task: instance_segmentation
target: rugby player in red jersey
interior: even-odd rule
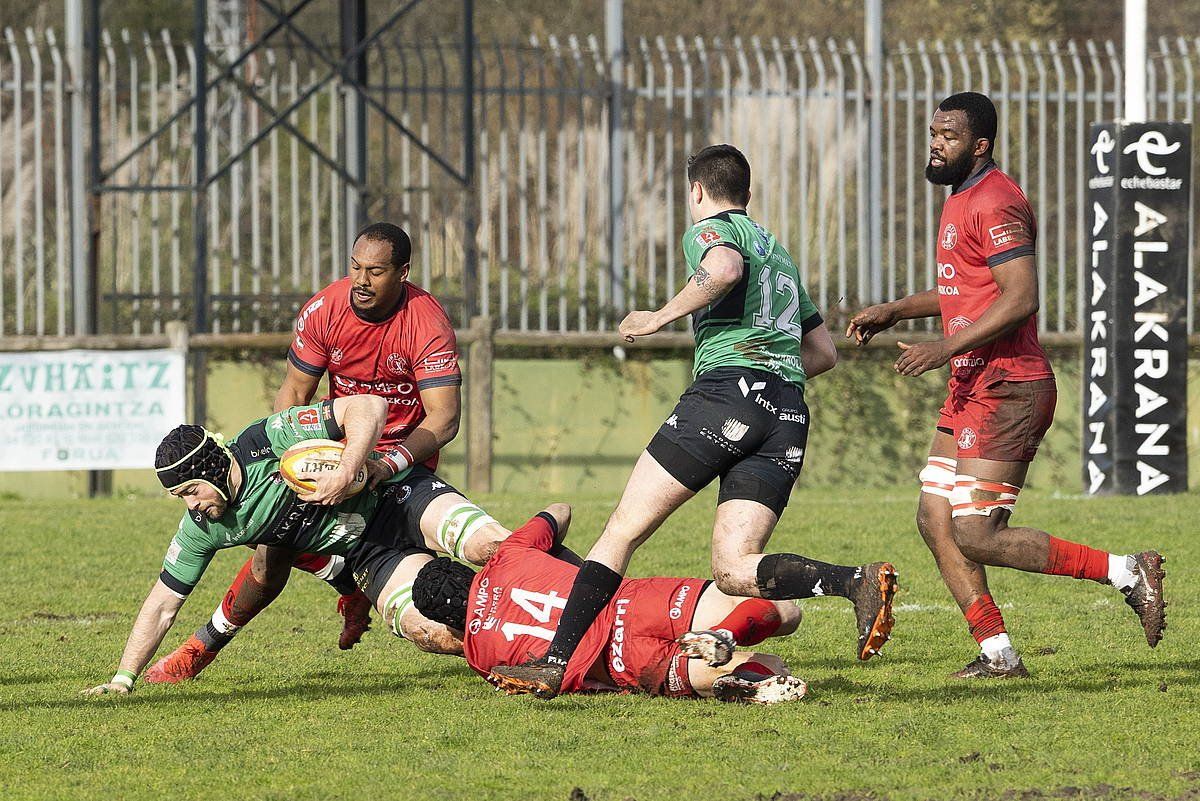
[[[670,697],[715,697],[723,701],[772,703],[803,698],[806,683],[790,674],[784,662],[774,655],[734,650],[735,645],[755,645],[768,637],[789,635],[798,627],[802,614],[793,602],[729,596],[719,591],[712,581],[688,578],[625,579],[569,659],[560,692],[608,690],[639,691]],[[550,556],[570,507],[556,503],[513,532],[478,573],[445,557],[429,561],[419,571],[412,588],[412,603],[423,617],[443,624],[462,639],[462,651],[470,667],[486,679],[496,666],[519,664],[542,650],[553,637],[579,568]],[[438,639],[443,651],[447,637]]]
[[[436,482],[438,451],[455,437],[459,426],[461,378],[454,330],[443,308],[432,295],[408,281],[412,245],[407,234],[396,225],[380,221],[364,227],[355,240],[347,276],[320,291],[302,307],[295,324],[295,337],[288,353],[287,374],[275,398],[274,412],[311,402],[324,373],[329,372],[329,398],[366,394],[382,396],[388,403],[388,416],[377,448],[385,455],[373,477],[375,481],[413,465],[420,466],[409,485],[419,496]],[[287,581],[268,577],[262,552],[246,561],[211,620],[175,651],[146,672],[147,682],[175,682],[196,676],[250,619],[272,602]],[[338,645],[344,650],[357,643],[369,624],[370,601],[356,587],[342,557],[300,554],[293,566],[326,580],[342,594],[337,606],[345,621]]]
[[[982,652],[955,677],[1027,677],[1026,669],[1008,637],[1002,616],[988,589],[984,565],[1092,580],[1118,588],[1140,619],[1148,645],[1155,647],[1165,630],[1162,556],[1152,549],[1132,555],[1113,554],[1057,538],[1034,528],[1009,526],[1009,520],[1039,444],[1052,420],[1057,395],[1054,376],[1037,334],[1036,220],[1022,189],[991,159],[998,121],[993,103],[983,94],[968,92],[949,96],[939,106],[930,125],[930,154],[925,176],[933,183],[953,187],[941,214],[937,250],[937,288],[864,309],[852,318],[845,334],[864,346],[875,334],[907,319],[941,315],[944,339],[914,344],[901,343],[895,371],[910,378],[950,364],[949,392],[940,414],[922,483],[917,525]]]

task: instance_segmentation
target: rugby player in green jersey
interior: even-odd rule
[[[856,611],[858,659],[869,659],[886,642],[893,624],[891,605],[896,585],[896,571],[886,561],[856,566],[831,565],[790,553],[763,555],[764,548],[785,507],[804,460],[810,413],[804,401],[804,381],[835,366],[837,357],[832,338],[802,284],[798,269],[782,243],[746,214],[750,195],[750,167],[744,155],[729,144],[706,147],[687,160],[688,205],[694,224],[682,237],[689,278],[680,292],[659,310],[630,312],[619,327],[627,341],[650,335],[690,313],[696,342],[694,381],[637,461],[618,506],[579,571],[547,654],[527,664],[493,668],[489,680],[508,691],[552,697],[559,692],[567,664],[590,626],[615,595],[633,553],[673,511],[718,477],[720,481],[712,548],[712,568],[718,589],[730,595],[757,596],[773,600],[835,595],[850,598]],[[696,657],[729,651],[715,631],[688,638]]]
[[[86,694],[127,693],[164,638],[180,608],[218,550],[243,545],[256,546],[255,566],[259,581],[275,596],[281,591],[297,553],[339,555],[393,631],[425,650],[440,651],[446,628],[425,618],[412,606],[412,584],[419,569],[439,551],[482,565],[510,532],[423,466],[413,466],[395,475],[375,465],[371,455],[387,416],[387,403],[378,396],[356,395],[288,409],[252,423],[228,443],[197,425],[179,426],[165,437],[156,454],[156,470],[163,486],[188,507],[166,552],[161,573],[138,613],[115,675],[107,682],[87,690]],[[290,489],[279,474],[279,458],[292,444],[312,438],[346,440],[340,468],[318,478],[316,490],[301,497]],[[347,498],[347,487],[365,464],[372,476],[368,489]],[[560,507],[559,525],[569,523],[569,507]]]

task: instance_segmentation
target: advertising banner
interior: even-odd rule
[[[0,353],[0,471],[99,470],[153,467],[155,448],[168,431],[185,420],[185,356],[175,350],[112,351],[75,350],[54,352]]]
[[[1090,260],[1086,288],[1083,413],[1083,484],[1088,494],[1145,494],[1187,491],[1186,414],[1187,347],[1186,328],[1188,247],[1190,230],[1191,132],[1189,124],[1153,122],[1133,124],[1109,123],[1092,126],[1089,171]]]

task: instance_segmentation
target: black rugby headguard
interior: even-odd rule
[[[158,447],[155,459],[156,472],[161,484],[170,492],[192,481],[200,481],[209,485],[227,502],[231,501],[230,476],[234,456],[225,444],[222,436],[209,431],[201,426],[185,424],[177,427],[167,434]]]
[[[445,557],[439,557],[424,565],[420,570],[413,584],[412,593],[413,604],[421,614],[430,619],[455,629],[463,630],[466,624],[467,606],[471,583],[476,573],[464,565]]]

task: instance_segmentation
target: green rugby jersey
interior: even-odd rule
[[[769,371],[803,387],[806,376],[801,360],[800,343],[803,335],[823,322],[801,281],[798,270],[789,254],[772,233],[755,222],[743,210],[730,210],[695,223],[683,236],[682,245],[690,279],[709,250],[716,247],[729,247],[741,254],[745,267],[742,278],[724,297],[693,314],[693,331],[696,339],[694,378],[717,367],[738,366]]]
[[[303,440],[318,438],[341,440],[345,434],[334,418],[331,400],[312,405],[294,407],[249,424],[228,445],[243,472],[243,484],[220,520],[212,521],[199,512],[186,511],[166,553],[160,577],[165,585],[184,596],[196,585],[217,550],[234,546],[266,544],[308,553],[345,555],[358,542],[377,507],[379,495],[375,490],[366,490],[332,507],[302,502],[279,475],[279,458],[291,446]],[[407,469],[388,481],[396,481],[408,474]]]

